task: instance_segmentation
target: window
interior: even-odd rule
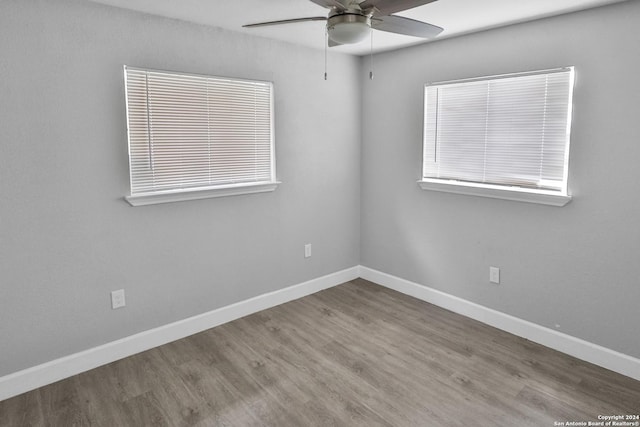
[[[425,85],[423,168],[423,176],[419,183],[423,189],[435,190],[557,205],[562,206],[570,201],[568,190],[568,162],[574,69],[570,67],[560,69],[487,77]]]
[[[129,149],[131,194],[126,199],[132,206],[258,192],[272,191],[276,188],[273,129],[273,92],[271,83],[141,69],[124,66],[125,78]]]

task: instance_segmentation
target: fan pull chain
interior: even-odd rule
[[[370,47],[370,71],[369,76],[370,80],[373,80],[374,75],[373,72],[373,32],[374,31],[370,30],[370,38],[371,42]]]
[[[327,59],[328,39],[328,30],[325,26],[325,31],[324,50],[324,63],[325,67],[324,72],[324,79],[326,82],[327,78]]]

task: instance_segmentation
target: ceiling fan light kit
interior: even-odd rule
[[[338,44],[351,44],[361,42],[369,36],[371,28],[371,20],[369,16],[365,16],[358,14],[345,13],[343,14],[337,14],[329,17],[327,23],[328,38]]]

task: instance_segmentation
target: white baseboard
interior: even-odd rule
[[[194,334],[265,309],[270,308],[343,283],[358,278],[359,268],[356,266],[293,286],[265,294],[202,314],[140,333],[33,367],[0,377],[0,401],[112,362],[132,355]]]
[[[564,353],[635,379],[640,381],[640,359],[635,358],[569,335],[506,314],[422,285],[366,267],[360,265],[360,277],[375,283],[430,303],[505,331]]]
[[[635,358],[494,310],[425,286],[362,266],[357,266],[286,288],[265,294],[199,315],[156,328],[17,372],[0,377],[0,401],[135,354],[194,334],[248,315],[343,283],[359,277],[430,303],[581,359],[635,379],[640,380],[640,359]]]

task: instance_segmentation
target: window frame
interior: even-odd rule
[[[123,198],[132,206],[141,206],[155,204],[176,202],[192,200],[268,192],[274,191],[281,182],[276,179],[274,99],[273,82],[201,74],[136,67],[123,65],[125,97],[129,167],[130,194]],[[181,76],[229,81],[234,82],[243,82],[264,84],[269,87],[269,116],[270,122],[269,126],[270,136],[269,150],[270,176],[268,180],[219,184],[214,185],[164,189],[155,191],[141,192],[132,192],[134,176],[133,175],[131,134],[128,85],[127,78],[127,70],[142,72],[158,73]]]
[[[424,190],[436,191],[517,201],[535,203],[556,206],[564,206],[572,200],[568,185],[570,134],[572,122],[573,104],[573,92],[575,85],[575,70],[573,66],[552,69],[487,76],[430,83],[424,85],[423,115],[422,162],[422,178],[416,182]],[[570,72],[567,112],[567,138],[565,144],[565,155],[563,176],[564,186],[559,191],[516,186],[517,185],[496,184],[441,178],[428,177],[425,168],[425,159],[427,147],[426,135],[427,123],[426,115],[427,101],[427,88],[435,86],[450,85],[496,80],[507,78],[564,72]]]

